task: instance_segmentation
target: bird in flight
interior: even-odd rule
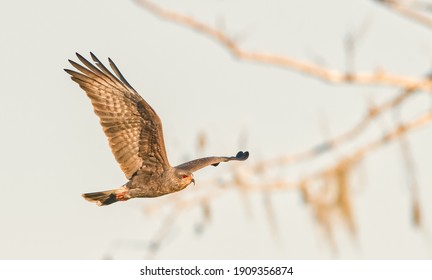
[[[249,153],[240,151],[235,156],[227,157],[208,157],[197,159],[172,167],[169,163],[165,148],[161,120],[153,109],[126,80],[112,60],[108,59],[111,68],[114,74],[102,64],[94,54],[90,52],[94,65],[78,53],[78,58],[82,64],[69,60],[70,64],[79,71],[64,69],[79,86],[84,90],[91,101],[95,112],[99,119],[112,151],[123,172],[129,181],[119,188],[110,190],[83,194],[84,198],[91,202],[95,202],[100,206],[109,205],[116,202],[142,197],[157,197],[182,190],[195,181],[192,173],[209,165],[216,166],[220,163],[234,160],[243,161],[248,158]]]

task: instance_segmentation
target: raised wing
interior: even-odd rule
[[[95,112],[98,116],[115,158],[129,180],[139,169],[149,172],[161,172],[169,166],[164,143],[161,120],[150,106],[132,87],[125,79],[111,59],[108,60],[115,76],[91,53],[94,65],[77,53],[77,57],[85,67],[69,59],[69,63],[80,72],[64,69],[67,73],[71,75],[71,79],[84,89],[91,101]]]
[[[185,170],[191,172],[193,172],[205,167],[209,165],[217,166],[220,162],[226,162],[234,160],[241,161],[242,161],[246,160],[249,156],[249,152],[245,152],[239,151],[236,156],[230,157],[207,157],[194,160],[184,163],[175,167],[175,168]]]

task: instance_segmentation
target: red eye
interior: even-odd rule
[[[186,175],[182,175],[183,180],[184,179],[189,177]]]

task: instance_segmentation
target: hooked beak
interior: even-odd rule
[[[194,184],[195,187],[195,181],[193,177],[191,182]]]

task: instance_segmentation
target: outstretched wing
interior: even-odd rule
[[[184,163],[175,167],[175,168],[185,170],[191,172],[193,172],[205,167],[209,165],[217,166],[220,162],[226,162],[234,160],[241,161],[242,161],[246,160],[249,156],[249,152],[245,152],[239,151],[236,156],[230,157],[207,157],[194,160]]]
[[[169,166],[163,139],[162,125],[159,117],[146,101],[139,95],[125,79],[111,59],[109,59],[110,66],[115,74],[114,75],[91,53],[95,66],[78,53],[76,55],[83,65],[70,60],[71,65],[80,72],[64,69],[80,87],[85,90],[92,103],[95,112],[98,116],[115,158],[129,180],[138,170],[142,169],[152,173],[161,172]]]

